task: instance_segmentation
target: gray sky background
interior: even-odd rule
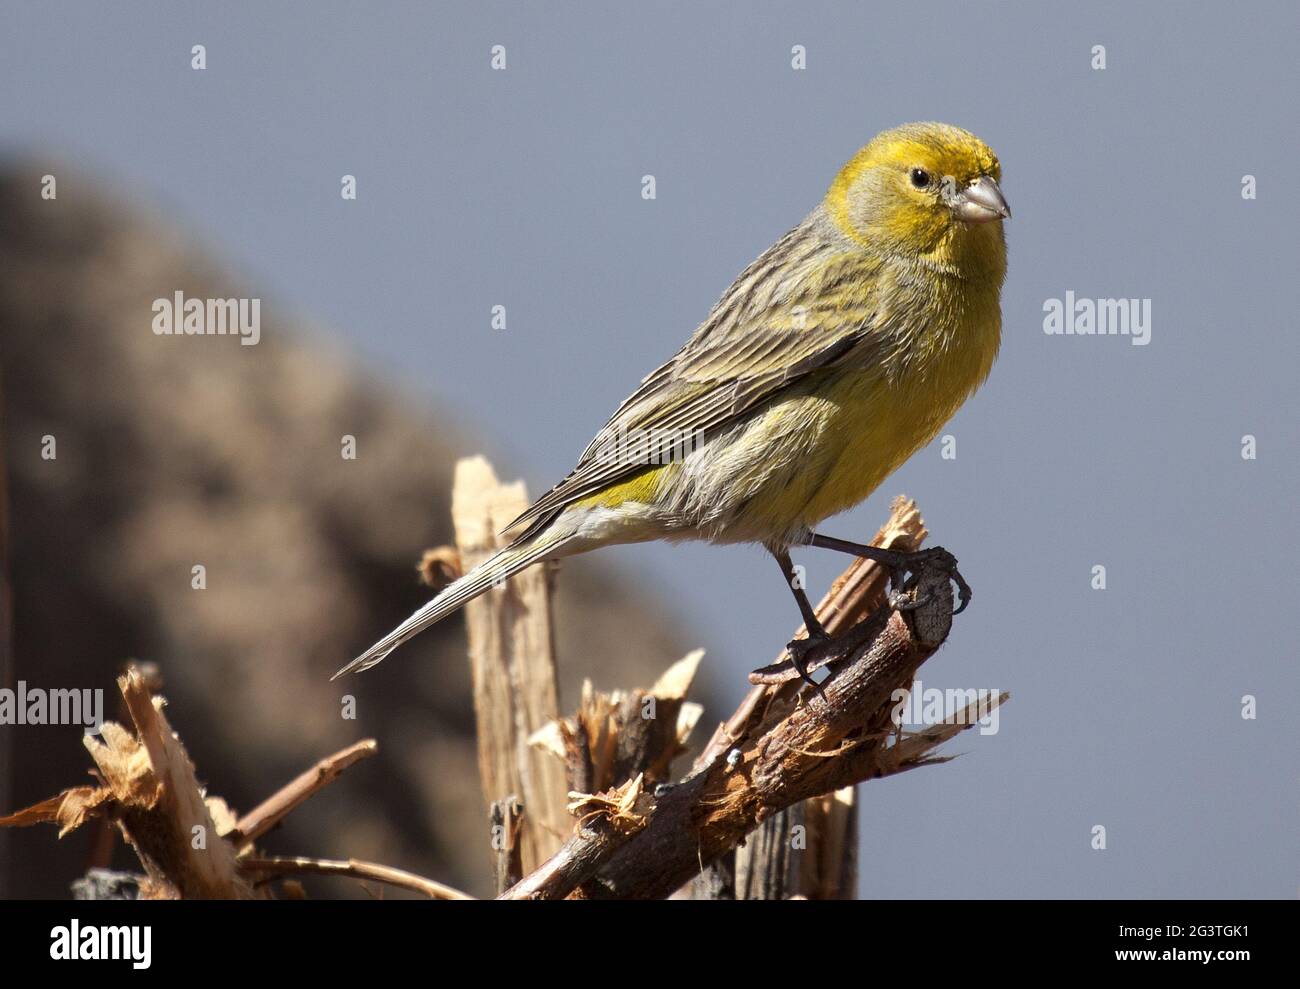
[[[935,538],[958,554],[976,595],[944,650],[922,670],[926,686],[1010,689],[997,736],[962,735],[957,762],[864,787],[862,875],[864,896],[1294,897],[1297,889],[1296,789],[1297,401],[1296,251],[1297,9],[1294,4],[1006,4],[694,3],[672,4],[20,4],[4,1],[0,52],[0,138],[6,151],[54,155],[114,181],[198,234],[272,301],[332,329],[384,386],[448,408],[484,436],[502,473],[524,475],[535,493],[559,478],[618,401],[684,340],[739,270],[815,205],[842,162],[879,130],[908,120],[940,119],[973,129],[1000,154],[1011,208],[1002,354],[988,383],[945,430],[958,439],[955,461],[924,449],[863,506],[823,527],[849,539],[871,534],[899,491],[917,497]],[[620,547],[605,556],[638,570],[710,654],[712,673],[730,698],[788,637],[797,616],[772,564],[756,548]],[[1065,295],[1151,298],[1152,341],[1044,335],[1042,303]],[[818,595],[846,561],[807,550],[799,555]],[[489,71],[491,45],[507,46],[508,71]],[[508,306],[508,331],[489,329],[490,306]],[[358,176],[358,201],[339,199],[342,174]],[[641,200],[640,177],[656,175],[658,200]],[[189,69],[195,43],[207,45],[207,71]],[[807,71],[790,69],[793,44],[807,46]],[[1242,175],[1257,176],[1258,200],[1241,199]],[[1107,566],[1107,590],[1090,588],[1092,565]],[[1245,433],[1258,437],[1258,460],[1239,455]],[[1107,69],[1090,69],[1092,45],[1106,45]],[[1241,718],[1244,694],[1258,698],[1258,720]],[[1089,847],[1096,824],[1107,827],[1107,850]]]

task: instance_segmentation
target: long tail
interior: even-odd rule
[[[557,550],[565,540],[547,539],[544,532],[539,538],[502,549],[468,573],[454,581],[392,631],[334,674],[331,680],[348,673],[364,671],[378,664],[400,645],[455,611],[472,599]]]

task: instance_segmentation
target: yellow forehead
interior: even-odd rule
[[[846,166],[842,177],[850,182],[864,171],[881,167],[903,169],[920,167],[938,176],[951,176],[959,182],[967,182],[980,175],[989,175],[1000,182],[1000,163],[989,146],[973,134],[961,128],[941,123],[913,123],[883,132],[862,148]]]

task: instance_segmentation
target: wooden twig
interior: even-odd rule
[[[735,852],[735,896],[740,900],[783,900],[803,892],[800,884],[803,845],[799,841],[799,831],[806,832],[805,811],[808,802],[801,802],[774,813],[764,820]]]
[[[415,891],[434,899],[447,900],[472,900],[474,897],[441,883],[389,866],[352,859],[344,861],[298,857],[250,857],[242,860],[241,865],[248,874],[255,876],[254,885],[261,885],[273,879],[294,874],[310,873],[352,877],[363,880],[371,880]]]
[[[525,809],[514,795],[493,803],[490,815],[490,829],[494,849],[496,853],[496,893],[499,895],[521,880],[523,873],[519,835]]]
[[[549,594],[544,568],[534,567],[512,578],[504,588],[495,589],[469,603],[465,610],[477,727],[479,765],[486,809],[504,794],[518,794],[528,812],[519,836],[524,869],[533,870],[558,848],[570,824],[564,809],[564,784],[562,767],[526,743],[533,732],[559,717]],[[457,463],[453,488],[452,513],[460,565],[467,572],[502,544],[499,533],[530,504],[522,482],[501,485],[487,460],[476,456]]]
[[[836,900],[854,899],[858,894],[857,885],[858,808],[855,787],[849,786],[804,802],[807,845],[801,856],[804,864],[800,879],[800,892],[809,899]]]
[[[935,748],[970,728],[1010,699],[1010,693],[1003,691],[995,699],[973,702],[960,711],[950,714],[943,722],[912,732],[902,733],[895,744],[889,747],[881,757],[881,765],[886,771],[883,775],[923,765],[936,764],[950,761],[954,756],[939,756],[931,754]]]
[[[286,816],[316,793],[337,779],[345,769],[364,758],[374,755],[379,750],[375,739],[364,739],[321,760],[239,819],[234,830],[226,837],[238,848],[247,848],[279,824]]]
[[[742,899],[852,899],[856,894],[856,849],[857,843],[855,787],[845,788],[797,803],[764,819],[735,852],[735,895]]]

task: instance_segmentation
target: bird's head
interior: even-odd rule
[[[1001,170],[998,158],[982,140],[964,129],[941,123],[913,123],[880,133],[843,167],[826,196],[827,211],[841,232],[864,247],[890,254],[922,257],[961,268],[1005,259],[1001,221],[1012,215],[1000,190]]]

